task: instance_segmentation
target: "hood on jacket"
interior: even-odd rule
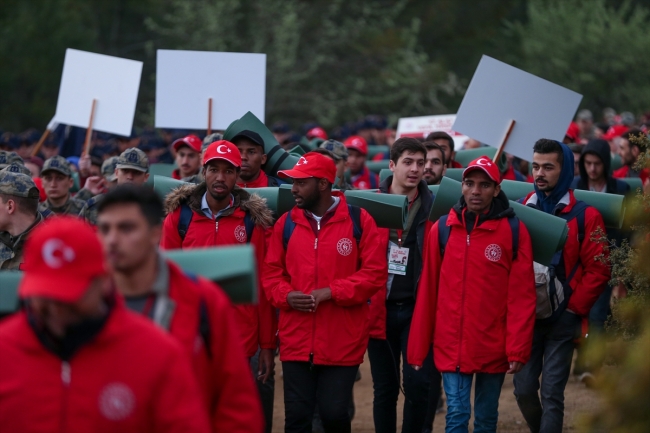
[[[485,221],[510,217],[515,215],[514,211],[511,207],[508,199],[505,193],[501,190],[497,196],[493,200],[489,211],[485,214],[479,215],[477,227],[478,226]],[[463,221],[462,213],[467,206],[463,195],[458,201],[453,208],[457,215],[459,220]]]
[[[250,194],[242,188],[235,186],[232,192],[235,199],[233,208],[222,215],[225,216],[232,214],[237,207],[250,214],[253,221],[256,225],[260,225],[266,228],[272,227],[274,222],[273,214],[266,204],[266,199],[263,198],[256,194]],[[205,182],[195,185],[183,185],[175,189],[166,196],[164,204],[166,214],[170,214],[180,207],[183,202],[187,203],[190,208],[197,213],[201,213],[201,200],[207,189]]]
[[[589,181],[584,162],[584,156],[587,154],[592,154],[598,156],[604,164],[604,172],[606,180],[608,193],[616,193],[617,191],[616,181],[611,174],[611,156],[609,144],[605,140],[599,139],[591,139],[582,151],[579,162],[579,167],[580,175],[576,185],[576,189],[585,190],[589,190]]]
[[[563,153],[563,163],[561,169],[560,177],[555,187],[548,196],[543,192],[539,190],[536,183],[534,183],[534,187],[538,200],[538,205],[542,211],[551,214],[553,214],[557,205],[569,190],[574,178],[574,157],[572,152],[568,146],[562,143],[556,142],[561,146]]]

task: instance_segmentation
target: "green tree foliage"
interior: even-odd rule
[[[618,110],[642,111],[647,109],[650,98],[650,82],[646,79],[650,64],[650,56],[646,55],[650,43],[650,34],[646,31],[650,10],[638,2],[622,1],[612,5],[604,0],[528,0],[526,22],[512,22],[507,25],[507,35],[518,44],[518,50],[510,53],[506,61],[527,71],[583,94],[582,106],[597,110],[610,106]]]

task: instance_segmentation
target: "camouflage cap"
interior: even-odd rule
[[[321,143],[320,147],[329,151],[333,154],[334,158],[338,161],[343,160],[347,160],[348,156],[348,151],[344,144],[338,141],[331,139],[329,139]]]
[[[72,175],[72,171],[70,167],[70,163],[63,157],[59,155],[53,157],[46,160],[41,171],[41,176],[49,171],[56,171],[66,176],[71,177]]]
[[[3,168],[2,171],[5,171],[15,173],[20,173],[25,174],[31,177],[31,172],[28,168],[21,164],[17,162],[13,162],[13,163]]]
[[[212,133],[204,138],[201,150],[202,152],[212,143],[218,141],[223,140],[223,134],[221,133]]]
[[[101,172],[104,178],[110,182],[116,181],[115,171],[118,161],[119,157],[114,156],[109,158],[108,158],[102,163],[101,168]]]
[[[0,170],[0,194],[5,194],[19,197],[32,198],[39,199],[39,191],[31,177],[28,175],[5,170]]]
[[[131,169],[147,173],[149,170],[149,162],[147,157],[145,153],[141,150],[137,148],[129,148],[122,153],[118,158],[116,166],[117,169]]]
[[[0,150],[0,170],[15,162],[22,164],[24,163],[23,159],[15,152],[5,151]]]

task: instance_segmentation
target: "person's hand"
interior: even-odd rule
[[[331,299],[331,289],[329,288],[324,288],[320,289],[312,290],[311,294],[314,298],[315,302],[314,311],[315,311],[320,303]]]
[[[101,176],[92,176],[87,178],[85,183],[84,188],[90,191],[93,195],[97,195],[102,193],[106,191],[105,184],[105,178]]]
[[[274,356],[275,354],[273,349],[261,349],[259,354],[258,367],[257,379],[265,383],[274,373]]]
[[[313,296],[305,294],[299,291],[290,291],[287,296],[287,303],[294,309],[298,311],[305,312],[313,312],[315,309],[315,300]]]
[[[509,363],[509,369],[507,372],[507,374],[513,374],[517,373],[521,371],[524,365],[523,363],[515,361]]]
[[[85,154],[86,155],[82,155],[79,159],[78,165],[79,169],[79,173],[81,177],[88,177],[90,173],[91,163],[91,158],[89,155]]]

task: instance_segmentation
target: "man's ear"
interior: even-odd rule
[[[636,146],[630,145],[631,151],[632,154],[635,160],[637,159],[640,153],[640,148]]]
[[[265,154],[263,154],[261,159],[261,163],[263,166],[266,162],[267,160],[267,155]]]
[[[394,161],[393,160],[389,160],[389,170],[390,168],[391,172],[394,172],[395,170],[396,165]]]
[[[69,189],[73,188],[74,184],[74,179],[75,178],[71,177],[69,179],[69,186],[68,190]]]
[[[493,197],[495,197],[496,198],[499,194],[501,190],[501,185],[499,184],[497,184],[495,190]]]
[[[147,172],[146,174],[145,172],[145,182],[149,179],[150,175],[151,174]]]

